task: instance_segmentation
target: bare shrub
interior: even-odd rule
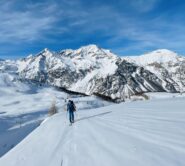
[[[56,102],[55,99],[52,103],[52,104],[48,112],[48,115],[51,116],[57,113],[58,113],[58,111],[56,106]]]

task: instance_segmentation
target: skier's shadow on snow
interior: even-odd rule
[[[105,112],[103,113],[97,114],[90,116],[83,117],[75,120],[77,122],[83,120],[90,119],[91,118],[103,116],[112,112],[113,111],[107,111],[109,112]]]

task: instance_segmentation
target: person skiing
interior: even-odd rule
[[[67,112],[69,112],[69,120],[71,124],[74,123],[74,112],[76,111],[76,107],[73,101],[71,100],[69,100],[67,104]]]

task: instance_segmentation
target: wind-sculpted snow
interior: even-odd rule
[[[161,75],[154,72],[150,72],[144,67],[137,65],[136,64],[120,58],[109,51],[98,47],[95,45],[91,45],[83,47],[76,50],[63,50],[58,53],[49,51],[50,50],[46,49],[34,56],[30,56],[21,60],[17,61],[18,71],[19,77],[23,80],[30,80],[33,82],[41,84],[47,84],[67,89],[68,90],[85,94],[90,95],[94,94],[117,101],[123,101],[128,98],[134,95],[139,95],[145,92],[177,92],[179,89],[178,84],[171,77],[168,79],[160,76]]]
[[[134,166],[184,166],[185,146],[184,137],[185,139],[185,133],[184,129],[185,123],[184,98],[174,98],[172,99],[156,100],[126,103],[119,104],[97,109],[78,111],[76,116],[76,121],[73,126],[69,126],[65,113],[58,114],[48,119],[43,123],[19,144],[0,159],[0,165],[5,166],[32,166],[62,166],[84,166],[100,166],[104,165],[109,166],[121,166],[125,165]]]

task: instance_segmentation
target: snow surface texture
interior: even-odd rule
[[[185,146],[184,137],[185,139],[185,123],[184,98],[175,98],[171,99],[157,100],[125,103],[109,106],[103,108],[79,111],[77,113],[75,122],[73,126],[69,126],[65,113],[60,113],[48,119],[43,123],[19,144],[0,159],[0,165],[7,166],[13,166],[17,165],[22,166],[34,166],[38,166],[42,165],[47,166],[80,166],[84,165],[93,166],[100,166],[104,165],[109,166],[120,166],[125,165],[136,166],[184,166]]]
[[[108,50],[102,49],[95,45],[88,45],[75,50],[68,49],[58,52],[53,52],[45,49],[38,54],[33,56],[29,56],[26,58],[19,60],[15,63],[15,67],[17,67],[17,73],[21,80],[27,80],[40,84],[47,84],[63,88],[68,90],[90,95],[94,94],[99,96],[119,102],[124,101],[135,95],[140,95],[145,92],[172,92],[172,93],[181,91],[185,86],[185,82],[182,81],[182,76],[184,79],[183,67],[182,67],[181,62],[185,63],[185,59],[168,50],[158,50],[142,56],[136,57],[121,58],[112,53]],[[179,73],[183,73],[180,76]]]

